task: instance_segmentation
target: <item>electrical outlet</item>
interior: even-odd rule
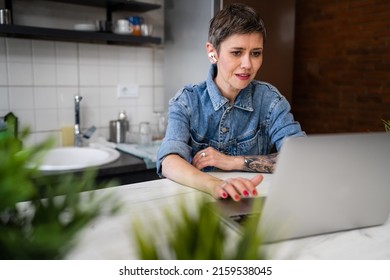
[[[131,98],[138,97],[138,85],[123,85],[121,84],[117,86],[117,97],[120,98]]]

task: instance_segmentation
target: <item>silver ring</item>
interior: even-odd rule
[[[201,157],[206,157],[206,153],[204,152],[202,152],[201,155]]]

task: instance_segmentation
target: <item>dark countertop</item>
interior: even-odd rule
[[[144,171],[146,170],[146,166],[143,160],[142,159],[132,155],[119,151],[120,155],[120,157],[116,160],[110,163],[103,165],[99,166],[99,170],[98,172],[99,176],[103,176],[118,175],[125,173],[131,172]]]
[[[151,169],[147,169],[144,160],[130,154],[119,151],[120,157],[116,160],[110,163],[104,165],[98,166],[96,181],[99,183],[110,180],[114,180],[119,183],[116,185],[122,185],[135,183],[159,179],[158,175],[156,173],[156,168]],[[41,175],[48,176],[57,176],[63,174],[67,174],[71,173],[76,174],[82,174],[82,171],[57,171],[56,172],[50,171],[42,172]]]
[[[144,160],[135,156],[120,151],[120,156],[115,162],[109,163],[105,165],[99,166],[98,175],[97,174],[98,179],[106,180],[107,179],[114,179],[119,180],[121,185],[153,180],[160,179],[156,173],[156,168],[151,169],[147,169]]]

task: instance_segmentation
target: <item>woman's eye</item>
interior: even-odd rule
[[[261,56],[262,54],[262,52],[260,51],[256,52],[258,51],[254,52],[252,52],[252,56],[257,57]]]
[[[232,52],[233,56],[239,56],[241,53],[241,51],[234,51]]]

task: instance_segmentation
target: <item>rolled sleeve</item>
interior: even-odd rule
[[[176,154],[183,158],[184,159],[189,162],[192,160],[191,155],[191,147],[188,145],[180,141],[174,140],[168,140],[163,142],[158,152],[157,159],[156,163],[157,173],[160,177],[164,177],[162,175],[162,162],[165,158],[167,156],[171,154]]]
[[[275,100],[275,106],[270,106],[272,107],[271,114],[271,122],[270,133],[272,141],[276,146],[277,150],[279,151],[286,137],[297,137],[306,136],[305,132],[301,128],[300,124],[296,121],[295,121],[293,116],[291,112],[291,107],[288,102],[283,96],[279,100]]]
[[[175,153],[190,163],[192,159],[192,149],[189,144],[190,134],[190,121],[191,113],[189,109],[189,98],[185,95],[186,89],[178,92],[175,97],[170,100],[169,105],[169,109],[168,124],[165,137],[161,145],[157,155],[156,167],[157,169],[157,174],[162,178],[162,162],[167,155]]]

